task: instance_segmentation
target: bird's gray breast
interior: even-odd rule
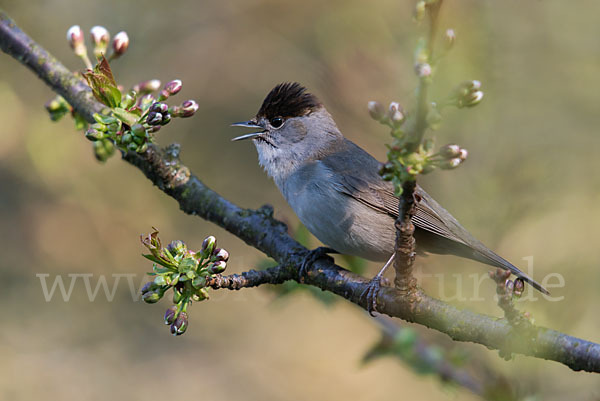
[[[286,180],[277,184],[284,196],[301,221],[313,235],[325,244],[341,253],[358,256],[371,260],[384,261],[393,253],[395,236],[394,219],[389,215],[376,210],[358,201],[345,190],[341,191],[342,182],[333,172],[318,160],[306,164],[288,176]]]

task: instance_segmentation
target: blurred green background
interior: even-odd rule
[[[182,337],[173,338],[161,321],[166,302],[151,306],[133,300],[124,275],[111,302],[101,289],[94,302],[89,300],[82,277],[76,279],[70,300],[65,302],[58,292],[46,303],[38,274],[48,274],[48,285],[60,274],[68,288],[71,274],[91,274],[92,289],[103,274],[113,286],[114,274],[129,275],[137,289],[150,267],[143,257],[138,235],[158,226],[163,240],[182,239],[195,248],[210,233],[233,254],[228,272],[242,272],[264,261],[264,256],[215,226],[179,212],[177,203],[152,186],[139,171],[114,157],[105,166],[94,161],[89,143],[68,118],[53,124],[42,106],[53,93],[29,71],[7,55],[0,53],[0,268],[3,323],[0,329],[0,399],[25,400],[39,398],[69,400],[137,399],[274,400],[419,400],[476,399],[468,393],[444,386],[432,377],[416,375],[393,359],[383,359],[362,367],[359,360],[379,335],[378,327],[360,309],[341,301],[328,308],[305,292],[279,301],[267,288],[215,293],[211,301],[191,306],[190,330]],[[447,1],[441,14],[441,29],[455,28],[458,38],[455,48],[439,67],[433,95],[438,98],[464,79],[479,79],[483,82],[484,102],[472,110],[450,110],[435,135],[439,145],[454,141],[469,149],[470,157],[462,168],[425,177],[420,183],[476,236],[515,264],[525,266],[524,257],[534,257],[534,277],[541,280],[553,271],[563,276],[566,286],[551,290],[560,303],[540,299],[519,304],[534,315],[536,323],[600,342],[598,310],[600,277],[597,225],[600,220],[600,114],[598,1]],[[126,55],[112,64],[118,82],[128,87],[143,79],[182,79],[185,87],[174,101],[195,98],[201,107],[193,119],[177,120],[159,133],[159,144],[182,143],[182,159],[206,184],[242,207],[255,208],[267,202],[275,206],[276,215],[295,229],[299,221],[258,165],[252,144],[229,142],[239,131],[227,125],[253,116],[268,91],[281,81],[300,81],[326,104],[344,134],[382,160],[388,131],[370,119],[365,106],[372,99],[410,104],[415,84],[411,58],[418,31],[411,17],[414,1],[204,1],[86,2],[70,0],[26,1],[1,0],[0,6],[31,36],[73,70],[83,68],[64,39],[68,27],[78,23],[87,34],[93,25],[105,25],[113,34],[126,29],[132,42]],[[508,363],[480,345],[456,344],[473,359],[501,374],[523,395],[538,394],[541,399],[597,399],[600,395],[598,376],[574,372],[556,363],[519,356]],[[473,297],[473,274],[486,274],[481,265],[448,257],[418,259],[420,274],[445,274],[442,287],[436,277],[422,279],[422,285],[433,295]],[[492,280],[483,280],[479,293],[485,301],[452,300],[453,304],[498,316]],[[417,327],[431,342],[449,345],[446,336]]]

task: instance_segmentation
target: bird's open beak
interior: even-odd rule
[[[236,137],[232,139],[232,141],[236,141],[249,139],[253,139],[259,137],[266,131],[263,127],[252,120],[247,121],[234,123],[230,125],[236,127],[258,128],[262,131],[247,134]]]

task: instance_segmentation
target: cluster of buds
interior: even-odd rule
[[[439,152],[431,157],[430,159],[433,164],[442,169],[453,169],[457,167],[465,161],[468,155],[468,151],[458,145],[454,144],[447,144],[440,148]]]
[[[108,107],[100,114],[94,115],[95,123],[90,126],[62,97],[58,96],[47,103],[46,108],[54,122],[70,112],[74,115],[77,128],[86,130],[86,137],[94,142],[94,152],[97,159],[103,162],[114,153],[115,146],[124,151],[145,152],[148,146],[154,139],[153,134],[174,117],[191,117],[198,109],[198,104],[192,100],[188,100],[177,106],[168,106],[164,101],[179,92],[183,86],[181,80],[176,79],[169,82],[161,89],[161,82],[155,79],[144,81],[134,86],[130,91],[123,93],[123,88],[116,83],[108,61],[122,56],[129,47],[129,39],[127,33],[123,31],[116,34],[112,40],[112,52],[107,60],[105,55],[111,42],[108,30],[101,26],[93,26],[90,32],[94,55],[98,61],[94,67],[89,59],[83,33],[79,25],[74,25],[67,31],[67,38],[72,49],[86,63],[87,71],[82,74],[96,99]],[[158,91],[156,97],[152,94]]]
[[[92,64],[88,56],[82,29],[79,25],[74,25],[67,31],[67,39],[75,54],[83,60],[89,70],[92,68]],[[105,27],[99,26],[93,26],[90,31],[90,36],[94,46],[93,53],[96,59],[106,55],[110,41],[110,33]],[[111,60],[119,57],[125,53],[129,46],[129,39],[126,32],[122,31],[115,35],[112,41],[112,52],[109,58]]]
[[[517,277],[514,281],[510,279],[511,271],[498,268],[494,271],[489,272],[490,277],[497,283],[497,287],[496,291],[499,296],[506,295],[510,297],[519,298],[521,297],[525,289],[525,285],[523,279]]]
[[[388,162],[380,166],[379,173],[385,181],[393,181],[396,187],[407,179],[412,179],[419,174],[426,174],[432,171],[436,168],[447,169],[452,169],[457,167],[465,161],[468,155],[468,151],[455,144],[450,144],[443,146],[436,154],[433,150],[434,142],[431,140],[425,140],[415,151],[411,152],[407,151],[405,147],[394,145],[389,147],[388,156]]]
[[[453,89],[453,90],[443,104],[456,106],[457,108],[472,107],[480,103],[484,95],[483,91],[481,91],[481,82],[477,80],[472,80],[463,82]]]
[[[212,236],[207,237],[203,242],[200,251],[190,251],[182,241],[173,241],[167,247],[163,248],[156,230],[146,236],[141,236],[142,243],[149,249],[151,253],[143,256],[154,262],[153,271],[149,274],[155,278],[144,285],[141,291],[143,300],[148,303],[156,303],[164,296],[167,291],[172,290],[173,296],[172,300],[174,305],[168,308],[164,317],[165,324],[169,325],[172,335],[181,335],[186,331],[188,324],[187,306],[193,301],[202,301],[209,298],[207,287],[208,280],[225,271],[230,254],[224,249],[216,247],[216,239]]]
[[[409,151],[406,147],[402,146],[396,140],[396,144],[389,146],[388,155],[388,162],[380,165],[379,173],[385,181],[391,181],[394,185],[396,196],[400,196],[402,192],[402,184],[408,180],[414,180],[416,175],[429,173],[435,168],[435,164],[432,159],[433,153],[433,140],[426,140],[413,151]]]
[[[183,86],[181,80],[172,80],[166,84],[156,97],[152,93],[157,91],[161,84],[159,80],[151,80],[142,82],[136,85],[124,95],[114,81],[107,61],[103,58],[100,63],[100,67],[84,74],[90,85],[96,98],[109,107],[108,114],[94,114],[96,123],[91,125],[86,132],[86,137],[92,141],[109,140],[122,150],[142,153],[146,151],[149,143],[153,142],[155,133],[164,125],[168,124],[173,117],[188,117],[193,115],[199,107],[194,100],[189,100],[178,106],[169,106],[163,101],[179,92]]]
[[[386,110],[382,104],[376,101],[370,101],[368,104],[368,108],[370,116],[375,120],[382,124],[390,126],[393,129],[398,129],[404,122],[406,118],[406,114],[404,110],[400,104],[396,102],[391,102],[389,106]]]
[[[107,60],[105,55],[111,42],[108,30],[101,26],[94,26],[89,33],[94,46],[93,51],[98,61],[94,67],[88,58],[83,32],[76,24],[67,31],[67,38],[71,47],[77,55],[83,59],[88,69],[82,75],[90,87],[95,98],[107,107],[102,113],[94,115],[95,123],[89,125],[81,115],[74,111],[72,106],[60,95],[46,103],[46,107],[52,120],[56,121],[68,113],[72,114],[76,123],[76,128],[86,130],[86,137],[94,143],[94,152],[97,160],[104,161],[114,154],[115,146],[123,151],[145,152],[154,139],[153,134],[175,117],[191,117],[198,109],[198,104],[191,99],[175,106],[166,105],[165,100],[181,91],[182,83],[180,79],[171,80],[161,90],[161,81],[154,79],[140,82],[127,92],[123,92],[123,87],[116,84],[109,62],[125,53],[129,46],[129,39],[127,33],[123,31],[116,34],[112,40],[112,52]]]

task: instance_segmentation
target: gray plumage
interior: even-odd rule
[[[375,261],[386,261],[395,250],[395,229],[394,222],[398,215],[398,200],[393,193],[393,184],[382,179],[378,173],[380,163],[360,147],[343,137],[330,115],[317,99],[297,84],[283,84],[276,87],[267,97],[255,119],[238,125],[261,128],[260,132],[243,136],[235,139],[252,139],[258,151],[260,163],[272,178],[292,208],[309,231],[325,244],[339,252]],[[542,292],[548,293],[543,287],[513,265],[496,254],[475,238],[448,212],[426,193],[420,186],[415,191],[416,213],[413,219],[418,252],[456,255],[508,270]],[[285,116],[276,115],[285,111]]]

